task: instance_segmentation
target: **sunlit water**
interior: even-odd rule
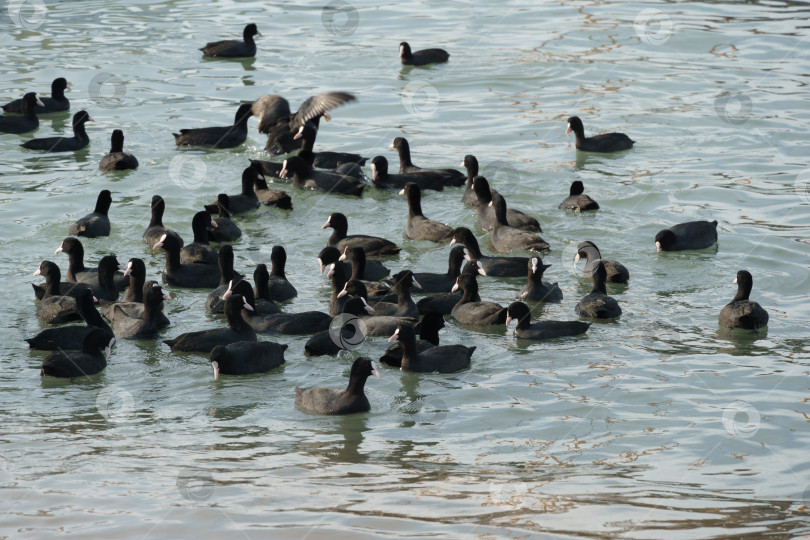
[[[21,17],[2,4],[3,102],[32,89],[48,95],[51,79],[63,75],[72,83],[71,112],[44,117],[36,137],[69,131],[70,114],[85,107],[92,115],[90,149],[72,154],[42,155],[17,148],[27,136],[0,135],[2,338],[0,467],[2,471],[0,537],[132,538],[475,537],[551,535],[649,539],[809,534],[808,413],[808,254],[810,191],[808,116],[807,4],[792,2],[745,3],[507,2],[487,8],[465,2],[385,4],[361,1],[303,6],[262,2],[46,2],[29,2]],[[166,224],[190,239],[190,217],[220,192],[236,193],[247,158],[265,156],[254,119],[247,145],[228,151],[176,150],[171,133],[181,128],[229,124],[238,103],[276,92],[296,106],[311,94],[331,90],[353,91],[359,102],[333,111],[334,121],[322,125],[317,147],[387,156],[394,169],[398,160],[387,147],[396,135],[409,138],[417,165],[455,167],[468,152],[478,156],[483,172],[513,205],[536,215],[550,244],[548,279],[559,282],[565,301],[536,310],[536,316],[571,320],[576,301],[590,289],[572,264],[575,244],[588,238],[631,270],[630,286],[610,289],[625,311],[617,322],[593,325],[584,337],[539,343],[518,342],[500,326],[484,332],[457,327],[441,335],[444,343],[476,344],[471,370],[449,375],[403,373],[387,368],[366,386],[372,412],[343,418],[313,416],[294,406],[294,386],[344,385],[354,355],[380,355],[386,340],[371,338],[353,355],[306,359],[301,338],[279,338],[289,345],[285,367],[265,375],[214,378],[203,356],[170,354],[163,343],[119,341],[103,374],[71,382],[39,378],[43,353],[28,352],[22,339],[38,332],[30,276],[43,258],[67,266],[65,255],[53,255],[72,221],[90,211],[100,188],[113,191],[112,236],[84,242],[89,263],[108,253],[145,259],[150,277],[158,276],[164,259],[141,242],[153,193],[167,199]],[[392,269],[444,270],[448,249],[405,239],[406,203],[394,193],[371,189],[361,200],[294,191],[292,213],[266,208],[238,220],[245,235],[234,245],[238,269],[248,273],[280,243],[289,251],[288,274],[301,293],[289,310],[325,309],[329,283],[318,274],[316,256],[329,235],[319,227],[335,209],[349,215],[350,232],[381,234],[405,247]],[[734,294],[733,276],[744,267],[754,275],[754,296],[771,314],[767,334],[726,336],[718,332],[717,315]],[[719,250],[656,255],[652,237],[665,226],[696,219],[719,220]],[[577,154],[564,130],[567,116],[581,115],[588,132],[623,130],[638,142],[631,152],[607,156]],[[165,309],[172,322],[163,337],[224,324],[205,312],[203,292],[173,288]],[[209,41],[238,35],[249,20],[261,29],[255,61],[204,60],[196,49]],[[475,230],[485,251],[489,242],[456,188],[423,196],[425,215]],[[142,165],[135,173],[104,174],[96,169],[117,127]],[[441,45],[452,53],[448,65],[402,70],[396,53],[402,39],[419,48]],[[584,217],[556,210],[577,178],[603,209]],[[507,305],[524,279],[480,279],[482,297]],[[192,164],[172,173],[178,155]]]

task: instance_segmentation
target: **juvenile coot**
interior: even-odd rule
[[[179,134],[173,133],[177,146],[210,146],[214,148],[232,148],[243,144],[247,138],[248,131],[247,124],[248,120],[251,115],[251,104],[241,104],[236,112],[233,125],[229,126],[219,126],[189,129],[181,129]]]
[[[379,378],[379,374],[370,359],[366,357],[359,357],[354,362],[351,369],[349,382],[346,389],[327,387],[321,387],[295,388],[295,403],[300,407],[319,414],[336,415],[343,415],[370,411],[370,404],[364,393],[364,386],[368,377],[373,375]]]
[[[137,169],[139,164],[137,158],[131,154],[123,151],[124,135],[122,130],[117,129],[113,131],[111,138],[111,145],[109,153],[103,157],[99,165],[99,169],[105,171],[126,170]]]
[[[73,117],[72,124],[74,137],[54,137],[38,138],[32,139],[20,145],[23,148],[34,150],[40,150],[48,152],[58,152],[77,151],[87,146],[90,141],[89,137],[86,132],[85,125],[86,122],[92,122],[93,118],[85,111],[79,111]]]
[[[568,210],[578,211],[582,212],[587,211],[598,210],[600,205],[584,192],[584,185],[581,181],[577,180],[571,183],[568,197],[561,202],[558,208]]]
[[[60,350],[49,355],[44,359],[41,370],[41,375],[65,378],[72,378],[97,374],[106,367],[110,350],[116,338],[110,338],[103,330],[95,329],[84,338],[81,351],[70,351]]]
[[[516,299],[523,301],[552,302],[562,302],[563,295],[557,283],[544,283],[542,280],[545,270],[551,266],[544,264],[538,257],[534,257],[529,260],[528,269],[528,281],[526,286],[516,295]]]
[[[453,228],[443,223],[433,220],[427,218],[423,215],[421,207],[421,190],[417,184],[410,182],[398,193],[406,195],[409,211],[406,226],[406,236],[411,239],[416,240],[424,240],[439,243],[445,243],[449,242],[453,235]]]
[[[378,237],[363,235],[355,235],[347,236],[348,226],[346,215],[336,212],[331,214],[321,229],[325,229],[329,227],[333,228],[333,232],[328,240],[327,245],[342,250],[347,246],[357,246],[362,247],[368,257],[396,255],[401,251],[400,247],[388,240]]]
[[[459,289],[463,292],[462,298],[453,309],[451,314],[455,320],[462,324],[477,326],[494,325],[504,324],[506,319],[506,309],[494,302],[476,300],[478,296],[478,286],[475,274],[462,274],[457,279],[452,291],[453,292]]]
[[[214,374],[214,380],[217,380],[220,374],[231,375],[243,375],[267,372],[280,366],[285,363],[284,352],[289,345],[270,342],[261,342],[241,341],[224,345],[218,345],[211,351],[210,358]]]
[[[575,308],[576,313],[584,317],[602,319],[610,319],[618,317],[622,314],[622,310],[617,301],[613,298],[607,295],[605,286],[607,273],[604,264],[600,261],[596,265],[593,271],[592,278],[594,285],[591,293],[582,298]]]
[[[402,371],[452,373],[469,367],[472,355],[477,347],[468,347],[461,345],[453,345],[435,346],[418,353],[416,347],[416,342],[414,330],[410,324],[404,323],[398,326],[394,334],[390,337],[389,341],[398,340],[402,347],[402,354],[400,367]]]
[[[41,105],[36,105],[33,111],[37,114],[47,114],[69,110],[69,101],[65,95],[65,90],[69,89],[69,84],[64,78],[60,77],[53,80],[51,87],[51,97],[40,97]],[[18,114],[23,113],[23,99],[18,99],[1,106],[4,112]]]
[[[658,232],[655,237],[656,251],[674,251],[700,249],[708,248],[714,245],[718,242],[717,228],[718,222],[715,220],[711,222],[705,221],[695,221],[678,224],[670,228]]]
[[[253,37],[262,35],[258,30],[256,24],[251,23],[246,25],[243,31],[243,41],[237,40],[225,40],[207,43],[204,47],[199,49],[207,57],[254,57],[256,53],[256,45]]]
[[[592,241],[583,241],[577,247],[577,253],[574,260],[576,264],[583,256],[586,261],[586,265],[582,272],[584,276],[590,278],[597,264],[600,262],[605,266],[606,273],[606,282],[613,283],[627,284],[629,280],[629,272],[625,266],[616,261],[603,259],[597,246]]]
[[[514,321],[518,321],[514,333],[515,337],[531,340],[539,340],[580,335],[587,331],[591,323],[579,321],[559,321],[545,320],[532,323],[530,310],[524,302],[514,302],[508,306],[506,323],[507,327]]]
[[[216,249],[209,244],[209,228],[217,228],[217,224],[212,218],[208,211],[203,210],[196,213],[192,219],[193,242],[182,247],[180,251],[180,263],[185,265],[196,264],[214,265],[218,264],[218,253]]]
[[[573,130],[576,138],[576,149],[584,151],[606,153],[631,149],[635,141],[631,140],[626,134],[620,133],[606,133],[597,135],[590,137],[585,137],[583,124],[579,117],[569,117],[567,123],[566,135],[569,135]]]
[[[210,353],[213,348],[218,345],[225,345],[240,341],[256,341],[256,333],[244,319],[242,315],[242,309],[253,310],[241,295],[236,294],[227,298],[225,306],[225,316],[229,328],[219,328],[180,334],[176,338],[163,341],[174,351]]]
[[[724,327],[731,328],[739,328],[751,330],[756,330],[767,326],[769,318],[768,312],[756,302],[749,299],[753,284],[752,274],[745,270],[739,270],[734,281],[739,287],[733,300],[722,309],[719,315],[719,324]]]
[[[414,52],[411,51],[410,45],[406,42],[401,42],[399,46],[399,53],[402,65],[421,66],[433,63],[443,63],[449,61],[449,52],[439,48],[425,49]]]
[[[36,115],[35,110],[36,106],[44,106],[43,102],[37,98],[36,93],[28,93],[23,96],[21,103],[21,108],[22,116],[0,116],[0,133],[20,134],[32,131],[39,127],[39,120]]]

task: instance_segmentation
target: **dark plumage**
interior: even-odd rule
[[[700,249],[708,248],[716,244],[718,240],[717,229],[718,222],[715,220],[711,222],[705,221],[695,221],[678,224],[670,228],[658,232],[655,237],[656,248],[658,252],[663,251],[674,251]]]
[[[539,253],[549,249],[549,244],[536,234],[509,226],[506,219],[507,209],[505,200],[500,194],[494,193],[491,205],[495,208],[496,222],[490,234],[490,241],[493,248],[497,251],[507,253],[514,250],[524,250]]]
[[[111,138],[111,145],[109,153],[103,157],[99,165],[99,169],[105,171],[127,170],[136,169],[139,164],[137,159],[131,154],[123,151],[124,135],[122,130],[117,129],[113,131]]]
[[[433,311],[425,314],[421,321],[414,326],[414,330],[419,332],[420,339],[415,341],[416,353],[420,354],[428,349],[439,345],[439,331],[444,328],[451,328],[451,325],[444,320],[442,314]],[[398,342],[391,345],[380,358],[379,361],[393,367],[401,367],[402,353],[402,345]]]
[[[70,351],[60,350],[49,355],[44,359],[41,370],[41,376],[45,375],[63,378],[70,378],[93,375],[99,373],[106,367],[108,354],[116,339],[109,337],[103,330],[95,329],[84,338],[81,351]]]
[[[265,162],[257,160],[250,160],[251,165],[258,170],[261,174],[256,177],[254,184],[254,193],[261,204],[277,207],[281,209],[292,210],[292,204],[291,197],[284,190],[270,189],[263,174],[271,174],[263,168],[265,163],[272,164],[269,162]],[[283,164],[277,163],[271,163],[279,168],[272,173],[275,177],[281,170]]]
[[[36,106],[44,106],[43,102],[37,98],[36,93],[31,92],[24,95],[21,101],[21,108],[22,116],[0,116],[0,133],[20,134],[32,131],[39,127],[39,120],[36,115],[35,110]]]
[[[20,145],[23,148],[34,150],[40,150],[48,152],[58,152],[77,151],[87,146],[90,141],[89,137],[86,132],[85,125],[86,122],[92,122],[93,118],[85,111],[79,111],[73,116],[72,125],[74,135],[71,137],[54,137],[38,138],[32,139]]]
[[[606,282],[613,283],[627,284],[629,280],[629,271],[622,264],[612,260],[603,259],[597,246],[592,241],[583,241],[577,247],[577,252],[574,262],[577,262],[584,257],[586,261],[586,265],[583,271],[583,276],[590,278],[597,264],[600,262],[605,266],[606,274]]]
[[[207,43],[204,47],[199,49],[207,57],[233,57],[237,58],[242,57],[254,57],[256,53],[256,45],[253,37],[257,35],[262,35],[258,30],[256,24],[251,23],[246,25],[243,31],[243,41],[237,40],[225,40]]]
[[[478,203],[477,196],[473,188],[473,180],[479,173],[479,164],[477,158],[469,153],[464,158],[460,165],[466,169],[467,173],[467,179],[465,183],[465,190],[462,199],[462,203],[469,206],[477,207]]]
[[[108,339],[113,337],[112,330],[95,308],[92,293],[89,288],[81,288],[81,292],[76,297],[76,304],[79,315],[86,324],[85,326],[77,325],[63,326],[45,329],[32,338],[25,339],[31,349],[42,350],[81,350],[85,337],[95,329],[99,329],[107,333]]]
[[[380,315],[400,317],[406,317],[418,319],[419,315],[418,309],[411,296],[411,287],[421,288],[421,285],[415,279],[411,270],[402,270],[388,279],[393,291],[397,293],[397,303],[378,302],[372,303],[376,316]]]
[[[455,345],[435,346],[417,354],[415,334],[413,328],[410,324],[404,323],[398,326],[394,334],[390,337],[389,341],[398,340],[402,347],[402,355],[400,369],[404,371],[425,372],[453,373],[469,367],[472,355],[477,347],[468,347],[461,345]]]
[[[259,119],[258,129],[260,133],[267,134],[268,138],[265,150],[273,154],[286,154],[301,146],[301,139],[293,139],[300,127],[309,122],[317,129],[319,125],[320,117],[329,120],[328,111],[339,106],[357,100],[354,95],[343,92],[328,92],[312,96],[303,102],[296,112],[292,114],[288,101],[280,95],[266,95],[256,100],[252,105],[253,114]]]
[[[609,319],[619,317],[622,313],[621,307],[615,299],[607,295],[605,286],[607,273],[603,263],[599,262],[595,266],[592,277],[594,285],[592,292],[582,298],[575,308],[576,313],[583,317],[603,319]]]
[[[294,136],[294,140],[301,139],[301,147],[297,155],[303,159],[311,166],[323,169],[336,169],[340,164],[349,163],[356,163],[360,165],[364,165],[367,159],[358,154],[343,152],[324,151],[314,152],[313,150],[318,130],[312,123],[304,123],[298,130]]]
[[[396,255],[402,249],[392,242],[388,240],[378,237],[363,235],[355,235],[347,236],[348,226],[346,215],[336,212],[331,214],[321,229],[325,229],[329,227],[333,228],[333,232],[328,239],[327,245],[342,251],[346,246],[358,246],[363,248],[367,257]]]
[[[185,243],[178,233],[165,227],[162,221],[165,209],[165,200],[159,195],[154,195],[150,203],[151,213],[150,223],[144,232],[142,238],[151,246],[157,243],[164,234],[174,236],[181,248]]]
[[[220,374],[233,375],[243,375],[267,372],[280,366],[285,363],[284,352],[289,345],[270,342],[260,342],[242,341],[223,345],[218,345],[211,351],[210,358],[214,374],[214,380],[217,380]]]
[[[497,222],[497,217],[493,202],[494,198],[500,195],[497,191],[491,188],[485,177],[481,176],[477,176],[473,178],[473,191],[476,197],[476,203],[478,222],[482,229],[488,231],[493,229]],[[506,213],[506,225],[518,229],[529,232],[542,232],[541,226],[536,219],[517,210],[507,208]]]
[[[83,261],[84,251],[81,241],[76,238],[66,237],[53,254],[63,252],[68,255],[69,263],[68,271],[66,277],[66,282],[76,282],[85,283],[93,287],[99,286],[99,282],[98,267],[94,268],[86,268]],[[118,290],[124,290],[129,284],[129,279],[120,272],[116,272],[114,276],[114,281]]]
[[[525,257],[497,257],[485,256],[480,250],[479,245],[474,235],[468,228],[463,227],[459,227],[454,230],[454,234],[450,244],[461,243],[466,249],[465,259],[469,260],[476,259],[488,276],[499,277],[519,277],[524,275],[529,259]]]
[[[722,309],[719,315],[719,324],[724,327],[731,328],[740,328],[748,330],[757,330],[767,326],[769,319],[768,312],[756,302],[749,299],[753,284],[753,278],[747,270],[739,270],[734,281],[739,287],[733,300]]]
[[[558,208],[563,209],[583,212],[585,211],[598,210],[600,205],[584,192],[584,186],[582,182],[578,180],[571,183],[568,197],[559,204]]]
[[[229,126],[221,126],[187,129],[181,129],[179,134],[173,133],[177,146],[210,146],[214,148],[232,148],[243,144],[247,138],[248,131],[247,122],[251,114],[251,104],[241,104],[236,112],[233,125]]]
[[[266,266],[262,264],[258,265],[254,273],[255,293],[257,298],[263,298],[280,302],[285,302],[297,296],[297,290],[288,280],[285,273],[285,269],[287,257],[286,251],[283,246],[277,245],[272,248],[270,257],[271,263],[271,270],[268,276]]]
[[[251,306],[253,310],[249,312],[243,312],[243,317],[247,317],[254,314],[260,316],[278,314],[282,312],[281,308],[275,301],[262,297],[255,297],[253,289],[248,281],[244,279],[239,279],[230,281],[228,289],[222,295],[222,300],[227,300],[228,297],[234,294],[238,294],[243,296],[247,304]]]
[[[221,276],[218,266],[207,264],[181,264],[180,259],[180,246],[175,237],[164,234],[154,248],[163,248],[166,253],[166,263],[162,275],[165,283],[181,287],[202,288],[214,288],[218,286]]]
[[[450,249],[448,264],[448,269],[446,273],[430,273],[426,272],[414,273],[414,278],[419,282],[422,287],[421,292],[426,293],[445,293],[450,291],[455,283],[456,279],[460,274],[464,258],[464,246],[457,245]]]
[[[234,253],[231,245],[225,245],[220,250],[218,256],[218,264],[221,276],[218,287],[208,294],[206,301],[206,309],[214,313],[224,313],[225,299],[221,297],[230,287],[232,281],[242,279],[244,276],[234,271]]]
[[[85,287],[76,287],[69,290],[66,295],[61,295],[61,273],[57,265],[50,261],[42,261],[33,276],[41,275],[45,277],[45,292],[36,309],[37,318],[42,322],[48,324],[59,324],[80,319],[76,298]]]
[[[313,334],[327,329],[332,319],[329,314],[318,311],[306,311],[297,313],[282,313],[270,315],[256,315],[248,316],[248,322],[254,328],[256,332],[265,333],[276,333],[294,335],[300,335]]]
[[[218,227],[217,223],[212,218],[208,211],[204,210],[198,212],[194,215],[192,220],[193,242],[180,248],[180,257],[179,262],[184,265],[197,264],[213,265],[218,264],[218,253],[216,249],[209,244],[209,229]]]
[[[241,193],[228,196],[229,209],[230,213],[234,215],[257,209],[261,204],[254,190],[254,185],[257,180],[264,180],[263,176],[257,168],[252,165],[243,169],[241,180]]]
[[[427,49],[412,52],[410,46],[407,42],[401,42],[399,48],[399,53],[402,65],[421,66],[434,63],[443,63],[448,61],[450,55],[445,50],[437,48]]]
[[[116,281],[117,272],[123,267],[114,255],[106,255],[100,259],[98,266],[97,283],[89,284],[93,291],[94,296],[100,300],[114,301],[118,299],[119,295],[119,291],[123,289]]]
[[[514,331],[514,335],[518,338],[532,340],[540,340],[579,335],[584,334],[588,329],[591,323],[579,321],[552,321],[550,320],[538,321],[532,324],[530,311],[527,305],[522,302],[514,302],[508,306],[506,324],[508,327],[512,321],[517,321],[517,325]]]
[[[161,327],[162,304],[164,300],[170,300],[171,296],[163,291],[156,282],[149,290],[144,293],[144,307],[139,318],[132,317],[122,307],[117,305],[113,307],[113,315],[111,321],[111,326],[116,337],[140,339],[151,338],[157,335]]]
[[[429,189],[440,191],[444,190],[445,175],[438,172],[422,171],[418,171],[402,174],[390,174],[388,170],[388,162],[386,158],[382,156],[377,156],[373,158],[370,166],[372,171],[372,181],[375,186],[399,189],[403,188],[408,183],[415,183],[421,189]]]
[[[242,234],[241,230],[236,223],[231,220],[231,213],[229,209],[230,204],[229,195],[222,193],[218,195],[216,204],[211,206],[215,209],[218,216],[214,221],[216,223],[216,227],[207,230],[208,234],[208,238],[210,242],[232,242],[240,238]]]
[[[360,316],[373,311],[367,304],[363,298],[354,297],[347,300],[343,307],[342,317],[334,319],[340,326],[332,324],[328,330],[321,331],[313,335],[306,343],[304,348],[306,356],[322,356],[326,355],[333,356],[344,350],[352,350],[361,344],[368,335],[365,323],[360,321]]]
[[[407,199],[409,210],[406,226],[406,236],[414,240],[424,240],[439,243],[445,243],[449,242],[453,234],[453,229],[449,226],[440,222],[426,218],[422,213],[421,204],[421,192],[419,186],[414,183],[409,182],[405,186],[399,193],[405,195]]]
[[[452,291],[461,290],[463,294],[461,299],[452,310],[451,314],[455,320],[462,324],[477,326],[504,324],[506,319],[506,309],[494,302],[476,300],[478,296],[478,286],[475,274],[462,274],[457,279]]]
[[[295,401],[298,406],[316,413],[331,415],[343,415],[370,411],[370,404],[364,393],[364,386],[368,377],[373,375],[379,378],[379,374],[370,359],[366,357],[359,357],[354,362],[351,369],[349,383],[345,390],[337,388],[323,387],[295,388],[296,397]]]
[[[347,246],[343,247],[343,252],[339,257],[340,262],[348,259],[350,264],[349,279],[357,279],[369,282],[376,282],[384,278],[390,274],[390,270],[378,261],[368,260],[364,248],[360,246]]]
[[[163,341],[174,351],[210,353],[215,346],[228,344],[241,341],[256,341],[256,333],[244,319],[242,315],[242,309],[253,310],[241,295],[237,294],[231,296],[226,300],[225,313],[228,328],[220,328],[184,333],[173,339]]]
[[[453,309],[462,298],[462,293],[458,292],[447,292],[432,295],[421,299],[416,303],[420,314],[425,315],[433,311],[435,311],[442,315],[450,315]],[[460,275],[465,274],[481,275],[486,276],[486,272],[481,268],[476,260],[470,260],[463,268]],[[477,294],[470,299],[477,302],[481,300]],[[455,286],[457,276],[453,280],[450,290]],[[463,246],[456,246],[463,250]]]
[[[109,320],[113,320],[114,312],[119,308],[129,317],[136,319],[141,318],[145,308],[144,301],[145,293],[149,292],[158,282],[145,280],[145,266],[142,260],[137,258],[132,258],[128,263],[124,276],[129,276],[130,284],[126,291],[125,296],[118,302],[112,302],[100,300],[102,314]],[[157,324],[160,329],[169,326],[170,321],[161,310],[157,316]]]
[[[285,179],[290,174],[293,186],[303,189],[318,190],[330,193],[338,193],[346,195],[361,196],[366,185],[353,177],[334,172],[315,170],[301,158],[296,156],[284,160],[280,176]]]
[[[441,175],[444,186],[458,187],[464,185],[466,178],[465,174],[455,169],[450,168],[442,169],[423,169],[413,164],[411,158],[409,143],[405,138],[397,137],[388,148],[397,150],[400,162],[400,174],[413,173],[425,174],[428,173]]]
[[[590,137],[585,137],[584,132],[584,127],[580,118],[575,116],[568,118],[568,122],[566,132],[566,136],[573,131],[575,133],[577,150],[592,152],[606,153],[631,149],[635,141],[631,140],[626,134],[620,133],[606,133],[597,135]]]
[[[104,236],[109,236],[111,228],[108,212],[112,202],[110,191],[105,189],[99,193],[94,211],[78,220],[71,225],[68,232],[69,235],[93,238]]]
[[[529,260],[528,269],[528,281],[526,286],[516,295],[516,299],[523,301],[550,302],[558,303],[562,301],[563,295],[557,283],[550,284],[542,281],[544,271],[552,265],[545,265],[538,257],[534,257]]]
[[[69,85],[65,78],[60,77],[53,80],[51,87],[51,97],[40,97],[41,105],[35,105],[34,110],[35,114],[47,114],[69,110],[69,101],[64,94],[66,89],[69,89]],[[23,114],[23,99],[18,99],[1,106],[5,113]]]

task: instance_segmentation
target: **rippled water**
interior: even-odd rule
[[[807,3],[793,2],[738,3],[504,2],[485,8],[464,2],[385,4],[361,1],[300,6],[261,2],[27,2],[21,14],[2,4],[0,42],[4,55],[0,95],[6,101],[34,89],[47,95],[51,79],[63,75],[72,83],[71,110],[90,110],[90,149],[47,157],[19,149],[20,136],[0,135],[0,212],[0,285],[5,293],[0,380],[1,537],[175,538],[411,537],[524,537],[538,534],[635,538],[776,537],[809,534],[810,478],[807,463],[809,193]],[[254,119],[246,146],[217,152],[174,149],[172,130],[230,123],[237,104],[271,92],[285,95],[294,106],[318,91],[356,92],[359,103],[338,109],[319,134],[318,147],[397,158],[387,147],[395,136],[408,136],[417,165],[453,167],[469,152],[511,204],[538,216],[550,245],[548,279],[559,282],[566,299],[535,314],[570,320],[576,301],[590,289],[571,262],[576,243],[587,238],[631,270],[630,286],[611,290],[625,311],[617,322],[593,325],[584,337],[537,343],[518,342],[500,327],[484,332],[456,327],[442,337],[444,343],[475,343],[472,369],[452,375],[411,374],[388,369],[367,385],[372,412],[343,418],[313,416],[294,407],[295,385],[345,384],[352,358],[304,358],[302,338],[288,338],[287,365],[271,374],[214,380],[203,356],[173,354],[151,342],[118,342],[103,374],[73,383],[39,378],[42,353],[28,352],[22,339],[39,331],[28,282],[40,259],[52,259],[66,269],[66,257],[52,254],[72,221],[90,211],[100,188],[113,191],[112,236],[84,242],[89,262],[109,253],[146,260],[150,276],[158,276],[164,260],[140,241],[155,192],[167,199],[166,224],[189,237],[193,212],[221,191],[236,192],[246,158],[264,156]],[[351,232],[378,233],[405,247],[394,268],[442,270],[449,250],[405,239],[406,203],[394,193],[371,190],[361,201],[293,190],[294,212],[265,209],[239,220],[245,235],[234,245],[238,269],[250,272],[279,243],[289,250],[288,274],[301,293],[289,310],[324,309],[329,289],[314,260],[329,235],[319,227],[334,209],[349,215]],[[741,267],[754,274],[754,296],[771,314],[768,334],[725,336],[717,331],[717,314],[736,292],[732,280]],[[656,255],[651,237],[663,227],[696,218],[719,220],[719,250]],[[622,130],[639,142],[631,152],[608,156],[577,154],[563,130],[569,115],[583,116],[587,132]],[[204,293],[173,288],[165,337],[222,324],[204,312]],[[248,20],[263,32],[255,61],[203,60],[196,48],[239,33]],[[423,196],[425,215],[475,229],[485,250],[489,243],[455,189]],[[96,170],[114,128],[124,129],[127,147],[142,163],[136,172],[108,174]],[[441,45],[452,53],[448,65],[402,70],[396,47],[405,38],[416,48]],[[603,207],[593,215],[566,215],[556,208],[576,178]],[[506,305],[524,280],[481,279],[481,296]],[[69,113],[44,117],[36,137],[69,131]],[[169,168],[178,154],[201,166],[172,175]],[[387,344],[374,337],[357,352],[374,356]]]

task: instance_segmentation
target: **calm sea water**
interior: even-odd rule
[[[41,155],[17,148],[23,137],[0,134],[0,283],[4,298],[0,384],[0,538],[212,538],[531,537],[544,535],[635,538],[784,537],[810,534],[808,291],[810,221],[808,4],[797,2],[501,2],[490,8],[459,2],[384,3],[356,0],[325,3],[150,1],[121,2],[28,0],[2,3],[0,96],[4,102],[32,89],[47,95],[52,78],[64,76],[72,83],[71,111],[89,110],[91,147],[75,154]],[[629,287],[610,289],[625,311],[617,322],[593,325],[585,337],[537,343],[518,342],[500,326],[484,332],[456,327],[442,336],[444,343],[475,343],[472,369],[452,375],[402,373],[389,368],[366,386],[372,412],[343,418],[312,416],[293,405],[295,385],[344,385],[353,356],[305,358],[302,338],[288,338],[287,365],[273,373],[214,381],[205,357],[169,353],[163,343],[118,342],[102,375],[71,382],[40,379],[42,353],[28,352],[22,339],[39,331],[29,284],[40,260],[52,259],[66,269],[66,257],[53,254],[72,221],[91,210],[99,189],[113,191],[112,236],[84,242],[89,263],[108,253],[145,259],[150,277],[158,276],[164,259],[141,242],[153,193],[167,199],[166,224],[189,238],[192,213],[221,192],[236,193],[247,158],[265,155],[254,119],[246,146],[226,151],[176,150],[170,133],[181,128],[229,124],[238,103],[276,92],[296,105],[317,91],[353,91],[359,102],[337,110],[319,134],[318,147],[387,156],[395,169],[397,156],[387,148],[394,136],[407,136],[419,166],[456,166],[468,152],[478,156],[484,174],[515,206],[538,216],[550,245],[548,279],[559,282],[565,301],[539,309],[536,316],[571,320],[575,303],[590,289],[572,262],[575,244],[588,238],[632,272]],[[329,234],[319,227],[335,209],[350,216],[350,233],[374,233],[396,240],[405,250],[390,267],[440,271],[449,249],[405,239],[406,201],[391,192],[371,190],[360,200],[293,191],[294,212],[266,208],[239,220],[245,234],[235,245],[237,268],[248,273],[280,243],[289,251],[288,274],[301,293],[289,310],[325,309],[329,289],[315,259]],[[717,315],[734,294],[733,276],[744,267],[754,275],[754,296],[771,314],[768,334],[728,336],[718,332]],[[719,220],[718,251],[656,254],[651,238],[665,226],[694,219]],[[622,130],[638,141],[631,153],[579,156],[564,133],[566,117],[581,115],[588,132]],[[223,324],[204,312],[204,292],[171,288],[166,337]],[[252,20],[262,32],[255,60],[203,60],[197,47],[236,35]],[[485,250],[489,243],[455,189],[423,195],[425,215],[474,229]],[[142,165],[136,172],[105,174],[96,169],[117,127]],[[403,70],[396,54],[403,39],[416,49],[439,45],[452,53],[448,65]],[[576,178],[603,207],[595,215],[570,215],[556,209]],[[481,297],[507,305],[524,280],[481,279]],[[68,113],[44,117],[36,137],[69,131]],[[375,356],[388,344],[374,337],[354,353]]]

